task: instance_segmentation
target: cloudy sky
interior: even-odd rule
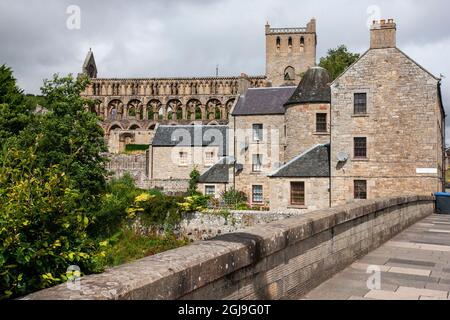
[[[368,47],[369,40],[368,21],[380,18],[395,18],[398,28],[398,46],[418,62],[437,76],[443,75],[443,91],[446,107],[450,113],[450,21],[448,17],[450,2],[446,0],[222,0],[115,0],[0,0],[0,62],[12,67],[20,85],[28,93],[39,93],[43,78],[49,78],[54,73],[66,74],[79,72],[87,51],[91,48],[94,52],[100,77],[149,77],[214,75],[218,63],[220,75],[237,75],[243,72],[254,75],[265,74],[264,27],[267,20],[274,27],[287,27],[304,26],[314,16],[318,21],[318,60],[330,48],[345,44],[353,51],[363,53]],[[80,9],[80,26],[74,18],[73,4]]]

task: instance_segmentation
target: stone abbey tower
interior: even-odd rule
[[[82,67],[82,73],[91,79],[91,83],[83,95],[98,102],[92,110],[100,117],[110,152],[115,153],[123,151],[126,145],[134,144],[143,145],[151,143],[156,124],[177,125],[175,124],[187,125],[195,123],[214,125],[228,124],[228,118],[238,96],[244,94],[248,88],[269,87],[297,85],[306,71],[315,65],[317,40],[316,31],[316,22],[313,18],[306,27],[290,28],[271,28],[267,23],[265,27],[266,43],[266,75],[249,76],[244,73],[238,76],[227,76],[223,77],[213,76],[180,78],[182,77],[152,78],[99,78],[96,64],[92,50],[89,51]]]
[[[317,45],[316,20],[312,19],[305,28],[273,28],[267,23],[265,27],[266,43],[266,74],[267,80],[271,82],[272,86],[292,85],[296,86],[305,72],[316,64],[316,49]]]

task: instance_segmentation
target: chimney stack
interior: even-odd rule
[[[393,19],[389,19],[387,20],[373,21],[373,24],[371,28],[371,42],[370,49],[395,48],[396,46],[396,25]]]

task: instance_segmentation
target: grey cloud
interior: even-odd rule
[[[0,63],[5,63],[12,67],[20,84],[27,92],[38,93],[43,80],[56,72],[63,74],[79,72],[87,50],[92,46],[96,58],[100,77],[186,76],[213,75],[217,63],[221,75],[235,75],[244,72],[250,74],[265,74],[265,58],[264,27],[266,20],[276,27],[305,25],[312,16],[318,20],[318,57],[325,55],[327,50],[340,44],[345,44],[354,51],[362,52],[368,48],[369,34],[366,25],[372,18],[369,8],[379,9],[382,18],[395,18],[398,24],[398,45],[426,68],[438,76],[442,74],[448,77],[443,80],[443,93],[446,106],[450,107],[449,85],[450,69],[446,50],[450,50],[450,21],[447,16],[450,8],[450,3],[445,0],[365,0],[361,1],[347,0],[282,0],[185,0],[153,1],[23,0],[0,0]],[[73,4],[81,7],[81,30],[66,29],[66,8]]]

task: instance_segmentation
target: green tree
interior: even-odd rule
[[[15,144],[18,148],[36,146],[36,155],[39,168],[49,168],[57,164],[67,176],[73,188],[80,191],[82,195],[80,206],[94,212],[98,209],[99,199],[105,190],[106,183],[105,178],[107,173],[105,167],[106,158],[101,154],[107,150],[103,138],[103,131],[99,124],[97,116],[87,110],[86,106],[90,106],[93,102],[80,96],[88,83],[86,78],[75,79],[71,76],[61,77],[55,75],[51,81],[45,81],[42,90],[48,112],[40,116],[36,116],[34,121],[16,137],[14,138]]]
[[[198,195],[197,187],[199,180],[200,176],[200,172],[195,168],[191,171],[190,176],[188,191],[188,194],[191,195]]]
[[[91,222],[85,209],[79,205],[82,195],[79,190],[73,188],[70,179],[64,172],[60,166],[56,165],[45,168],[40,166],[36,152],[36,146],[21,150],[7,144],[3,146],[0,159],[0,299],[19,296],[63,282],[67,280],[66,270],[71,265],[78,265],[83,273],[89,273],[100,271],[98,262],[100,258],[97,245],[87,237],[86,229]]]
[[[33,115],[31,111],[32,110],[29,104],[25,102],[23,92],[17,85],[11,69],[4,65],[0,65],[0,146],[4,143],[6,139],[16,135],[28,125]]]
[[[344,44],[334,49],[329,49],[326,57],[321,57],[319,65],[327,70],[330,74],[333,81],[340,75],[361,56],[356,53],[350,53],[347,48]]]

